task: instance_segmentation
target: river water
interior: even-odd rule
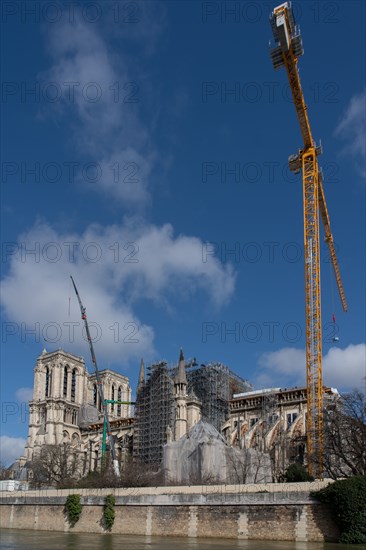
[[[334,544],[270,541],[253,541],[222,539],[194,539],[166,537],[132,536],[113,534],[84,534],[49,532],[6,529],[0,532],[1,550],[123,550],[231,550],[235,549],[250,550],[359,550],[365,550],[366,546],[355,546]]]

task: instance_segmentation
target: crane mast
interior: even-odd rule
[[[96,375],[97,387],[98,392],[103,415],[104,419],[104,423],[109,441],[113,463],[113,468],[116,476],[120,476],[119,466],[116,454],[113,436],[111,432],[108,414],[108,405],[105,400],[104,397],[103,385],[100,376],[93,345],[89,329],[86,313],[86,309],[83,305],[76,286],[72,276],[70,276],[77,298],[80,307],[81,317],[84,322],[87,338],[89,345],[92,361]]]
[[[312,136],[306,105],[297,67],[298,59],[303,53],[302,42],[299,28],[295,23],[290,1],[286,2],[273,9],[270,19],[275,44],[270,53],[275,70],[285,66],[303,140],[303,147],[298,153],[289,157],[289,167],[295,173],[302,171],[303,193],[305,297],[306,337],[306,372],[307,394],[307,445],[309,474],[322,479],[323,473],[324,435],[323,424],[322,342],[321,305],[319,216],[322,219],[325,235],[343,309],[347,312],[347,307],[332,235],[322,182],[323,178],[317,158],[322,152],[321,146],[316,144]]]

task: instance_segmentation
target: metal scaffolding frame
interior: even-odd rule
[[[227,366],[217,362],[207,364],[191,365],[186,369],[188,385],[188,393],[193,392],[202,403],[201,408],[202,419],[210,423],[220,432],[222,424],[229,418],[229,403],[234,393],[246,391],[252,388],[249,382],[241,378],[230,370]]]
[[[168,366],[165,361],[148,367],[148,374],[143,386],[138,392],[135,405],[134,458],[144,463],[153,464],[159,464],[162,458],[163,446],[167,441],[167,429],[169,425],[174,431],[175,411],[174,386],[174,379],[178,371],[178,365]],[[223,423],[228,419],[230,402],[234,393],[249,391],[252,387],[248,382],[237,375],[226,366],[218,362],[198,365],[195,360],[187,360],[185,364],[187,380],[187,391],[188,395],[197,397],[201,403],[202,419],[210,423],[220,432]]]
[[[264,439],[277,421],[279,417],[278,404],[278,396],[276,391],[273,390],[268,392],[264,392],[262,395],[262,404],[261,419],[264,423],[263,432]]]
[[[172,377],[166,363],[162,362],[148,367],[148,374],[146,382],[137,395],[135,407],[135,423],[133,449],[134,458],[142,463],[157,465],[161,463],[163,446],[166,442],[166,434],[168,426],[172,427],[174,422],[175,415],[174,398],[173,392],[174,386]]]

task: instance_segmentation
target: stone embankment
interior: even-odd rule
[[[112,489],[92,489],[48,490],[0,493],[1,528],[7,528],[96,533],[104,533],[102,518],[106,495],[111,494],[115,495],[115,520],[111,533],[166,536],[230,538],[260,540],[313,541],[337,541],[338,529],[326,507],[311,498],[310,493],[327,485],[329,481],[306,483],[250,485],[232,485]],[[80,494],[83,507],[81,517],[74,527],[70,527],[64,511],[67,495],[75,493]]]

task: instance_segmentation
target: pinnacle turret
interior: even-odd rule
[[[144,363],[143,359],[141,359],[139,375],[138,380],[137,392],[141,391],[143,389],[145,382],[145,370]]]
[[[181,347],[180,352],[179,363],[177,377],[176,375],[175,383],[182,384],[187,384],[187,380],[185,366],[183,350]]]

